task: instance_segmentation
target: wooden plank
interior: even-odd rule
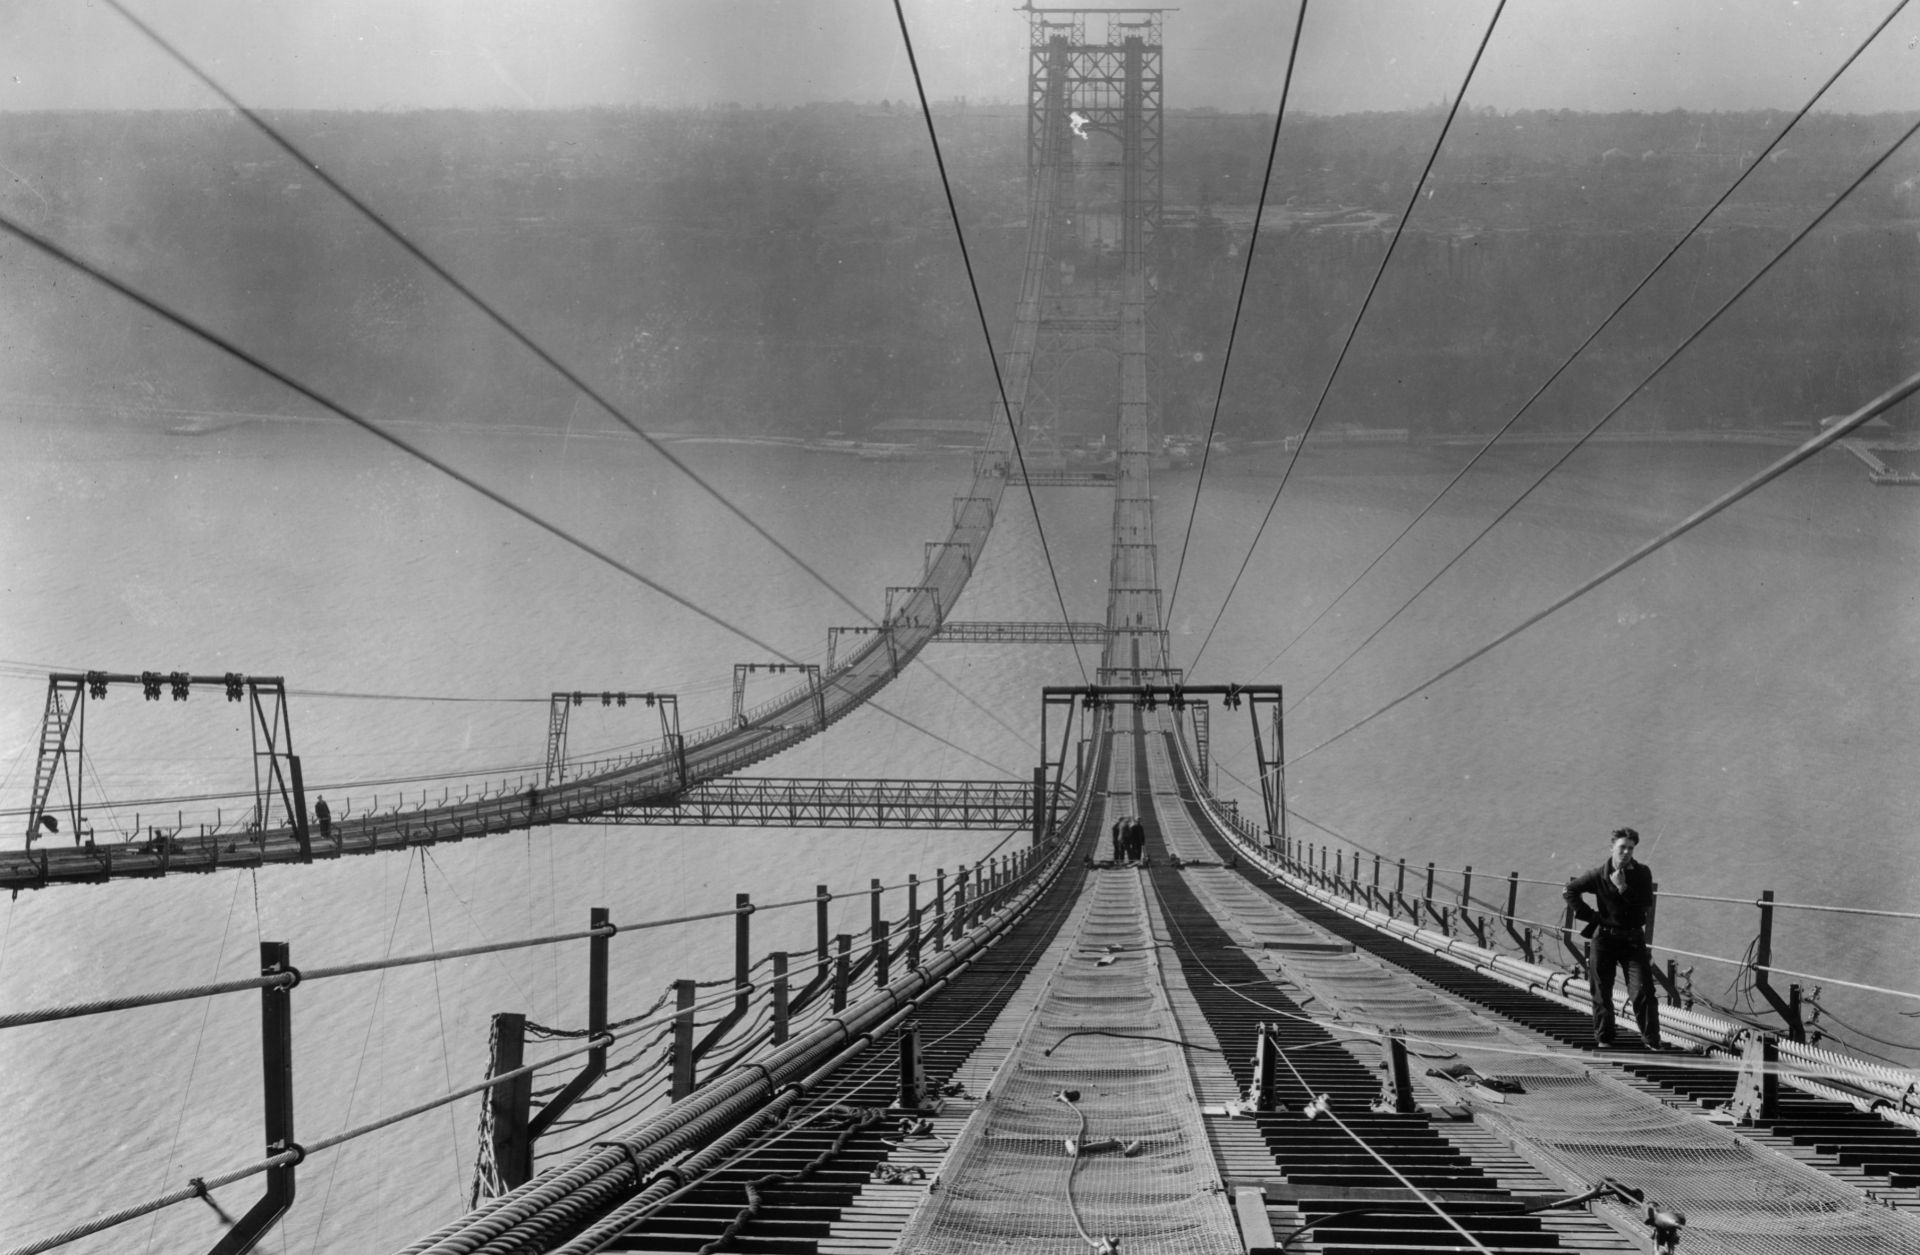
[[[1264,1190],[1257,1187],[1239,1187],[1234,1190],[1234,1206],[1243,1245],[1250,1254],[1274,1250],[1276,1241],[1267,1213]]]

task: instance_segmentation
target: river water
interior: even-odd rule
[[[1659,940],[1687,951],[1737,958],[1755,931],[1752,906],[1685,901],[1684,893],[1913,911],[1920,903],[1914,833],[1920,642],[1920,494],[1869,487],[1857,462],[1829,453],[1407,703],[1346,730],[1771,459],[1774,448],[1618,444],[1584,451],[1320,689],[1314,687],[1558,452],[1530,450],[1493,457],[1316,628],[1293,640],[1448,479],[1465,452],[1308,448],[1191,678],[1285,683],[1294,832],[1458,869],[1551,882],[1602,858],[1609,829],[1634,824],[1663,889]],[[690,727],[725,715],[732,664],[769,656],[362,433],[323,423],[257,422],[189,438],[117,423],[26,416],[0,426],[12,491],[0,520],[0,808],[13,845],[28,797],[48,668],[284,675],[308,786],[340,811],[438,797],[447,782],[349,783],[538,764],[553,689],[678,691]],[[253,974],[260,939],[290,941],[296,965],[316,966],[574,930],[598,904],[624,922],[782,899],[973,862],[999,835],[580,827],[315,866],[28,893],[0,906],[0,1008],[21,1009]],[[256,1158],[259,1152],[256,1002],[241,995],[0,1033],[0,1243],[9,1245]],[[810,660],[855,612],[630,437],[420,429],[408,437],[773,648]],[[297,1130],[308,1141],[374,1119],[482,1077],[489,1015],[515,1009],[555,1025],[584,1019],[584,948],[574,945],[312,983],[295,995]],[[876,618],[888,585],[912,584],[968,472],[964,457],[876,465],[763,445],[681,444],[681,457]],[[1035,763],[1040,685],[1080,679],[1066,648],[938,646],[881,703],[758,770],[772,775],[1024,777]],[[318,1155],[299,1171],[299,1201],[265,1250],[391,1250],[460,1212],[472,1170],[477,1099]],[[150,799],[245,791],[251,778],[246,710],[207,690],[178,705],[116,687],[87,717],[87,811],[100,840],[147,824],[234,818],[234,799],[162,806]],[[1058,595],[1025,497],[1015,489],[956,618],[1015,619],[1103,619],[1110,500],[1098,489],[1049,489],[1039,499]],[[1232,462],[1209,473],[1170,621],[1177,660],[1192,665],[1279,481]],[[1910,990],[1916,923],[1786,911],[1776,928],[1776,963],[1821,975]],[[642,1010],[673,977],[727,974],[729,923],[617,937],[612,1014]],[[206,1249],[219,1234],[213,1211],[194,1202],[70,1248],[91,1251]],[[1820,1001],[1862,1032],[1920,1041],[1913,1003],[1826,986]],[[586,705],[575,714],[576,754],[651,739],[651,711]],[[1196,475],[1158,479],[1162,585],[1172,586]],[[1254,775],[1243,726],[1216,710],[1213,735],[1228,793]],[[811,911],[757,915],[755,949],[810,945]],[[1699,992],[1726,1002],[1731,968],[1686,959]],[[1522,912],[1545,917],[1558,895],[1529,885]],[[218,1192],[233,1215],[257,1194],[252,1180]],[[838,902],[835,927],[857,930],[866,906]]]

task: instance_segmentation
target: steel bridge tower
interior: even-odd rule
[[[1037,9],[1029,6],[1030,46],[1027,168],[1030,221],[1040,258],[1031,258],[1016,322],[1013,373],[1026,376],[1020,438],[1031,470],[1060,468],[1064,448],[1097,439],[1112,451],[1115,415],[1132,409],[1153,429],[1159,424],[1146,381],[1145,304],[1154,289],[1154,247],[1162,216],[1162,9]]]

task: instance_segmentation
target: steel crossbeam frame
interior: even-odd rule
[[[934,640],[951,643],[1105,644],[1107,634],[1106,625],[1096,622],[955,621],[944,624]]]
[[[658,801],[625,806],[574,822],[658,826],[721,826],[991,830],[1027,828],[1032,822],[1034,790],[1030,781],[772,778],[735,776],[709,781]]]
[[[597,694],[602,707],[625,707],[631,702],[658,710],[663,748],[676,759],[682,786],[687,778],[684,740],[682,736],[676,694],[647,692],[603,691]],[[547,789],[564,782],[567,762],[567,742],[571,708],[582,705],[595,694],[583,691],[553,692],[550,699],[548,747],[544,780]],[[738,712],[738,694],[736,689],[736,716]]]
[[[939,588],[929,585],[911,586],[887,586],[886,591],[886,607],[884,622],[887,626],[898,625],[917,627],[932,627],[937,631],[944,623],[945,610],[941,603]],[[932,623],[928,623],[918,614],[908,614],[909,609],[915,607],[923,597],[931,602],[933,612]]]
[[[957,552],[968,571],[972,572],[974,565],[973,547],[966,542],[944,541],[925,541],[924,545],[923,568],[923,577],[931,577],[937,563],[949,552]]]
[[[1016,486],[1049,487],[1112,487],[1116,477],[1112,471],[1099,469],[1031,467],[1023,478],[1016,472],[1011,482]]]
[[[821,668],[817,663],[737,663],[734,667],[731,707],[731,717],[735,727],[746,728],[750,722],[745,707],[745,689],[747,676],[756,671],[763,671],[772,673],[799,672],[805,676],[808,690],[812,695],[818,728],[824,730],[827,725],[824,690],[821,679]]]
[[[1096,622],[1020,621],[952,621],[941,624],[928,643],[1061,645],[1072,644],[1105,644],[1107,632],[1104,625]],[[878,635],[889,631],[885,626],[872,625],[829,626],[825,672],[830,675],[837,669],[840,637]]]
[[[1268,837],[1284,846],[1286,838],[1283,720],[1281,706],[1283,691],[1281,685],[1193,685],[1173,684],[1101,684],[1081,686],[1048,686],[1043,689],[1042,748],[1046,753],[1048,712],[1063,705],[1091,709],[1125,703],[1151,710],[1163,703],[1178,716],[1204,697],[1218,697],[1225,710],[1247,708],[1250,718]],[[1261,713],[1264,708],[1269,713],[1269,735],[1262,737]]]
[[[165,686],[174,701],[186,701],[191,688],[220,687],[229,702],[247,701],[252,714],[250,725],[253,754],[255,831],[267,831],[277,797],[304,861],[311,860],[311,850],[300,759],[294,754],[284,679],[239,674],[197,675],[184,672],[110,673],[50,673],[26,837],[28,849],[52,815],[48,808],[56,780],[65,784],[64,810],[76,845],[84,834],[83,785],[85,710],[88,700],[104,700],[110,685],[139,683],[145,700],[158,701]]]

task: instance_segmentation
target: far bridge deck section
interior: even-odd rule
[[[666,803],[694,787],[737,773],[804,741],[862,706],[904,670],[923,647],[936,638],[974,571],[974,555],[983,552],[1016,462],[1012,433],[1025,409],[1042,279],[1047,268],[1054,221],[1052,180],[1043,180],[1033,207],[1025,274],[1005,380],[1004,406],[996,398],[993,421],[970,482],[953,499],[951,530],[943,540],[927,542],[923,569],[914,584],[888,588],[885,616],[846,659],[835,658],[806,682],[718,724],[674,738],[643,759],[608,766],[584,777],[448,803],[354,818],[321,832],[307,814],[289,731],[280,744],[294,778],[277,821],[265,807],[258,832],[154,831],[124,845],[42,845],[0,852],[0,891],[314,860],[504,833],[536,825],[586,821],[627,808]],[[57,739],[86,726],[79,710],[88,690],[77,687],[69,704],[49,703]],[[60,810],[38,788],[27,828],[37,836],[41,814]],[[1066,644],[1092,641],[1092,625],[1059,625]],[[72,791],[72,832],[80,832],[78,790]],[[549,761],[558,768],[554,752],[557,719],[549,730]],[[42,758],[48,754],[49,733],[43,731]],[[1015,635],[995,628],[1003,641]]]

